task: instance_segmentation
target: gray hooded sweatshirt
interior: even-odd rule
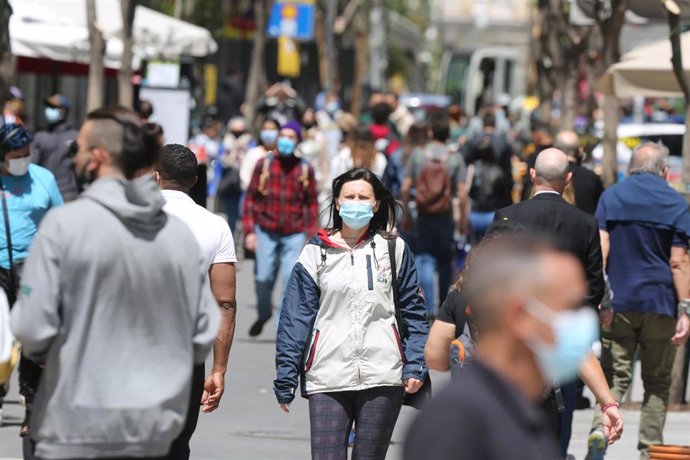
[[[199,246],[186,224],[162,211],[164,200],[150,176],[130,181],[108,177],[98,180],[76,201],[46,214],[25,263],[20,296],[12,312],[11,324],[27,355],[45,366],[33,412],[32,435],[37,442],[36,455],[45,459],[161,456],[166,455],[173,440],[182,430],[188,405],[193,364],[204,361],[216,337],[219,321],[217,307],[202,267],[203,260]]]

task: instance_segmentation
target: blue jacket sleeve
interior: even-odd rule
[[[401,265],[398,271],[398,298],[403,320],[407,327],[407,335],[403,341],[406,363],[403,369],[403,379],[414,378],[424,381],[428,373],[424,357],[424,349],[429,332],[429,326],[426,316],[426,308],[420,292],[416,270],[411,252],[405,244]],[[398,243],[402,242],[399,238]]]
[[[304,354],[319,306],[320,294],[320,289],[315,281],[302,264],[298,262],[293,269],[286,288],[283,302],[277,336],[276,353],[276,366],[277,376],[274,382],[274,392],[279,403],[284,404],[290,403],[294,398],[304,358]]]

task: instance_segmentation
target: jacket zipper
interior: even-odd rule
[[[310,349],[310,351],[305,369],[306,373],[310,371],[312,367],[316,349],[317,345],[320,335],[320,331],[316,329],[315,333],[314,340]]]
[[[366,255],[366,260],[367,272],[368,288],[370,291],[374,289],[373,283],[372,262],[371,257],[370,255]]]
[[[395,325],[391,324],[396,341],[401,358],[401,359],[404,365],[407,362],[404,353],[401,340],[397,329]]]

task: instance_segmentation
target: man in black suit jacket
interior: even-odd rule
[[[589,291],[587,302],[596,309],[604,296],[605,288],[603,273],[603,264],[598,226],[594,217],[565,202],[561,195],[572,178],[567,157],[563,152],[554,148],[550,148],[540,153],[534,168],[530,169],[530,175],[535,187],[535,196],[530,200],[524,201],[499,210],[495,214],[494,221],[488,233],[505,229],[520,229],[524,231],[541,233],[551,238],[560,249],[570,252],[579,258],[585,268]]]
[[[555,147],[561,150],[567,155],[570,162],[570,170],[572,173],[572,185],[575,193],[575,206],[591,215],[594,215],[600,197],[604,189],[602,181],[598,175],[592,171],[580,165],[582,158],[582,150],[579,143],[578,135],[573,131],[562,131],[556,136]]]
[[[519,231],[542,234],[551,239],[558,248],[571,253],[580,259],[585,270],[588,284],[588,303],[597,310],[606,290],[603,275],[603,263],[598,226],[594,217],[566,202],[561,196],[566,186],[572,178],[566,153],[554,148],[549,148],[539,153],[534,168],[530,169],[530,176],[535,187],[535,195],[532,199],[515,204],[497,211],[492,225],[487,233],[506,231]],[[609,439],[613,439],[622,432],[623,422],[597,358],[591,353],[580,367],[580,376],[596,397],[604,411],[604,423]],[[557,396],[552,396],[544,405],[552,420],[559,437],[563,456],[567,453],[572,423],[572,410],[567,410],[562,420],[559,413],[564,408],[558,402]],[[563,388],[568,390],[567,397],[570,409],[574,409],[575,385],[570,384]]]

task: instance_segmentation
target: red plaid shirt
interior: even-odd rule
[[[270,155],[259,161],[256,166],[246,194],[243,211],[243,222],[245,234],[253,234],[255,225],[259,225],[263,230],[286,235],[302,232],[315,233],[318,208],[316,182],[313,167],[297,157],[279,157]],[[263,193],[259,190],[262,173],[265,161],[270,161],[268,178]],[[307,164],[308,185],[305,189],[302,179],[304,172],[303,164]]]

